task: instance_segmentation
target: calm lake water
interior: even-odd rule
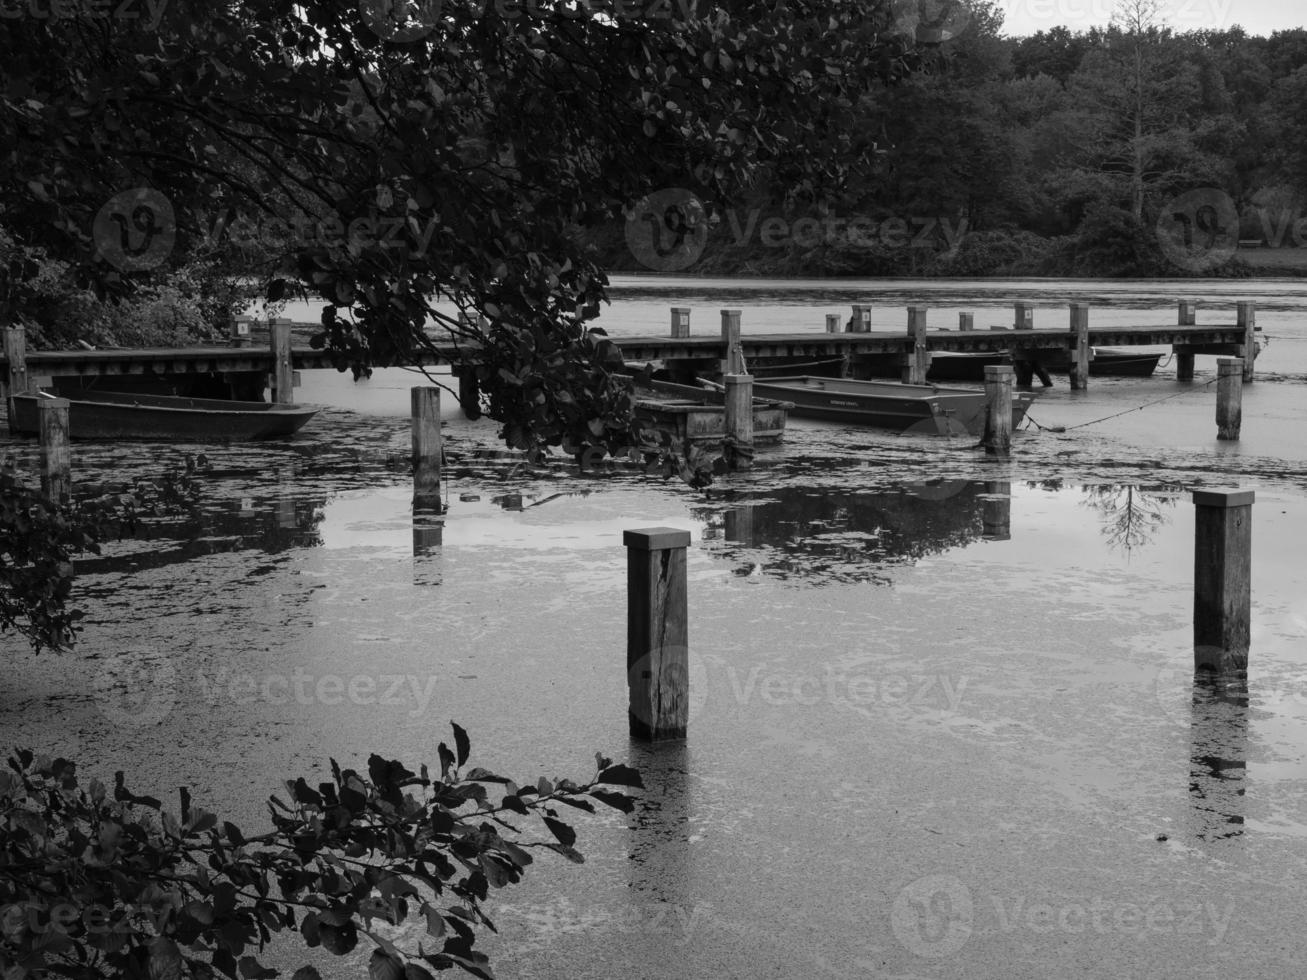
[[[493,422],[469,423],[446,406],[449,512],[439,528],[414,527],[405,470],[409,371],[384,371],[357,385],[335,372],[306,372],[298,399],[330,406],[294,441],[254,447],[210,447],[197,513],[157,522],[78,565],[87,629],[76,654],[33,656],[8,637],[9,681],[0,716],[4,739],[72,757],[100,776],[126,768],[133,790],[175,795],[177,785],[249,829],[263,826],[263,801],[287,777],[322,778],[328,756],[361,767],[370,751],[427,762],[455,719],[472,734],[474,763],[521,777],[589,774],[597,750],[645,770],[649,789],[636,814],[577,820],[584,866],[545,859],[491,906],[502,933],[487,944],[499,976],[1280,977],[1299,974],[1307,956],[1301,914],[1307,887],[1307,295],[1297,282],[768,283],[620,278],[602,322],[614,334],[666,333],[669,306],[692,306],[695,333],[717,333],[719,308],[742,308],[745,331],[820,330],[826,314],[871,301],[879,328],[901,328],[909,302],[929,305],[932,325],[955,325],[957,311],[975,311],[977,326],[1010,323],[1012,300],[1035,301],[1037,326],[1066,324],[1066,301],[1092,301],[1091,322],[1172,323],[1177,297],[1199,299],[1199,321],[1233,321],[1236,299],[1255,299],[1268,346],[1245,393],[1242,441],[1215,441],[1213,359],[1200,357],[1196,384],[1180,387],[1170,366],[1151,379],[1092,379],[1089,391],[1047,390],[1030,413],[1045,428],[1019,432],[1010,462],[985,462],[965,440],[925,439],[793,420],[783,445],[759,454],[757,469],[699,491],[625,471],[585,476],[566,463],[531,471],[499,447]],[[688,528],[693,713],[686,743],[649,749],[626,738],[623,529],[661,523]],[[1246,691],[1195,686],[1191,675],[1192,487],[1254,487],[1253,647]],[[75,480],[87,490],[178,466],[200,446],[75,446]],[[317,960],[332,976],[360,976],[365,960]],[[35,446],[4,437],[4,449],[33,467]]]

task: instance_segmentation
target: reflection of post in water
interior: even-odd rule
[[[739,543],[747,547],[751,547],[755,544],[754,515],[755,507],[746,504],[730,509],[724,513],[724,534],[727,541]]]
[[[639,922],[653,922],[660,905],[672,907],[663,921],[674,927],[677,923],[677,913],[691,914],[687,902],[690,867],[691,805],[688,795],[689,750],[686,741],[650,743],[632,739],[630,743],[631,764],[640,771],[645,789],[629,824],[630,888]]]
[[[1195,836],[1208,841],[1238,837],[1243,833],[1246,772],[1247,715],[1248,703],[1246,674],[1242,672],[1220,673],[1200,669],[1195,674],[1191,712],[1191,762],[1189,791]]]
[[[443,543],[443,531],[444,523],[441,511],[415,509],[413,515],[413,547],[414,565],[413,580],[415,585],[439,585],[441,581],[441,547]]]
[[[981,498],[983,537],[988,540],[1005,541],[1011,539],[1011,483],[1007,481],[986,481],[985,492]]]

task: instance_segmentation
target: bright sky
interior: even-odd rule
[[[1307,27],[1307,7],[1299,0],[1162,0],[1164,21],[1177,32],[1206,29],[1225,29],[1240,25],[1250,34],[1267,36],[1277,30]],[[1061,25],[1077,31],[1107,25],[1116,6],[1115,0],[998,0],[998,6],[1005,13],[1003,32],[1011,36],[1024,36]]]

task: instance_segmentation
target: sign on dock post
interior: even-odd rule
[[[1241,426],[1241,409],[1244,363],[1241,358],[1219,358],[1218,363],[1218,372],[1216,418],[1218,429],[1218,440],[1231,441],[1239,441]]]
[[[627,549],[628,587],[627,671],[629,698],[629,730],[632,737],[649,741],[685,738],[690,710],[686,551],[691,540],[689,531],[666,527],[625,530],[623,543]]]
[[[1194,490],[1195,525],[1193,639],[1195,668],[1223,672],[1247,669],[1250,640],[1252,507],[1255,497],[1253,490]]]
[[[1014,305],[1014,329],[1034,329],[1033,316],[1033,305],[1025,302],[1016,302]]]
[[[671,307],[671,338],[684,338],[690,336],[690,321],[691,309],[683,307]]]
[[[1073,303],[1070,307],[1070,329],[1071,333],[1070,350],[1070,387],[1074,390],[1083,390],[1088,387],[1089,367],[1091,352],[1089,341],[1089,305],[1082,303]]]
[[[233,348],[242,348],[249,347],[251,343],[251,317],[243,315],[234,316],[229,339],[229,345]]]
[[[871,332],[871,315],[872,307],[868,305],[853,304],[852,309],[852,317],[848,332],[867,333]]]

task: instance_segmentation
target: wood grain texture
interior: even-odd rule
[[[1202,496],[1195,494],[1195,531],[1193,639],[1196,668],[1223,671],[1247,669],[1250,643],[1252,511],[1252,492],[1205,491]]]
[[[628,613],[627,668],[629,696],[628,716],[631,737],[652,741],[684,738],[688,727],[689,687],[686,551],[689,533],[668,528],[653,528],[625,532],[628,570]]]

